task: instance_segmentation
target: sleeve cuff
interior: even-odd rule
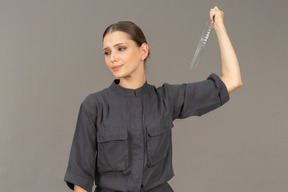
[[[219,76],[214,73],[212,73],[212,75],[211,73],[207,79],[210,80],[214,81],[214,83],[216,87],[219,91],[219,96],[221,101],[221,105],[222,105],[229,101],[230,98],[229,93],[226,87],[226,86]]]
[[[68,186],[71,190],[74,190],[74,185],[80,186],[81,187],[89,192],[92,192],[93,180],[91,182],[90,179],[84,178],[80,176],[78,176],[67,171],[65,175],[64,180]]]

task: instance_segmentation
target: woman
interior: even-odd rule
[[[172,158],[171,129],[176,118],[184,118],[194,115],[202,115],[226,103],[229,99],[229,93],[242,85],[241,77],[237,58],[226,31],[223,21],[224,13],[215,6],[210,12],[211,21],[214,20],[214,27],[220,46],[222,62],[222,75],[219,79],[218,75],[212,74],[204,81],[189,84],[175,85],[165,84],[158,88],[148,84],[145,77],[144,65],[149,55],[149,49],[144,35],[139,27],[130,22],[119,22],[108,27],[103,36],[103,49],[106,64],[116,78],[109,88],[90,95],[83,101],[80,109],[65,180],[70,188],[77,192],[91,191],[94,181],[97,187],[96,191],[103,192],[121,191],[126,192],[173,192],[167,181],[173,177]]]

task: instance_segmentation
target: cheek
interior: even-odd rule
[[[107,66],[109,66],[110,62],[109,58],[107,57],[104,58],[104,59]]]
[[[125,59],[128,61],[133,63],[139,60],[140,56],[140,54],[136,51],[132,52],[130,52],[130,53],[126,55]]]

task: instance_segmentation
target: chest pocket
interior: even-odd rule
[[[97,135],[97,164],[99,171],[103,172],[106,171],[122,171],[126,170],[129,166],[128,140],[128,134],[126,129],[121,129],[118,127],[114,129],[113,130],[110,126],[109,128],[102,128],[98,130]]]
[[[166,118],[162,118],[159,122],[156,122],[146,127],[147,131],[147,153],[148,167],[151,167],[159,162],[164,159],[167,155],[169,150],[172,146],[171,145],[171,128],[174,126],[172,122],[170,117],[164,117]]]

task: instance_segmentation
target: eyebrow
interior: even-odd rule
[[[112,46],[115,47],[116,47],[120,45],[126,44],[128,43],[119,43]],[[104,48],[102,49],[105,50],[109,49],[109,47],[108,47]]]

